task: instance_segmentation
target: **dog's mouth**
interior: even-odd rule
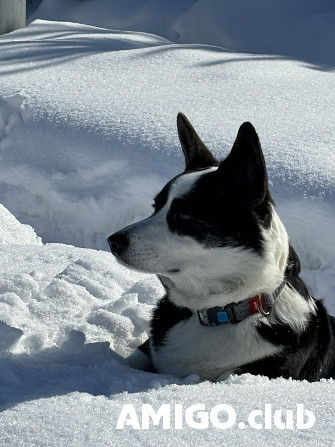
[[[172,268],[164,270],[160,270],[153,268],[143,266],[136,263],[131,262],[130,263],[128,259],[126,262],[119,259],[118,260],[125,266],[133,270],[143,273],[158,275],[170,276],[171,278],[179,274],[182,270],[181,268]]]
[[[112,252],[116,258],[119,263],[125,267],[138,272],[159,275],[174,276],[179,274],[182,270],[181,268],[173,267],[174,268],[169,268],[165,270],[157,270],[151,266],[146,266],[139,262],[135,260],[127,258],[123,256],[117,256]]]

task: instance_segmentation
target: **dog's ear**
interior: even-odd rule
[[[270,197],[268,189],[268,180],[265,162],[263,154],[258,136],[254,128],[251,123],[246,122],[241,125],[239,130],[231,152],[225,160],[220,165],[218,172],[227,187],[229,182],[233,187],[233,191],[239,199],[243,199],[250,207],[256,207],[264,202],[265,199]]]
[[[200,168],[204,168],[213,166],[217,166],[219,163],[214,157],[202,141],[184,114],[179,113],[177,117],[177,125],[178,133],[185,159],[185,165],[186,163],[185,171],[187,171]]]

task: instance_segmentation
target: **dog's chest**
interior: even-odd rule
[[[200,324],[197,316],[193,314],[191,318],[179,322],[167,332],[163,345],[152,347],[152,358],[155,368],[161,373],[169,373],[183,377],[193,374],[199,375],[202,380],[216,380],[225,372],[239,367],[246,364],[277,353],[280,349],[262,338],[258,333],[256,325],[258,316],[249,318],[237,324],[228,324],[207,327]]]

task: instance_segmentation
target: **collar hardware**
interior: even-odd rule
[[[264,300],[261,295],[258,295],[257,305],[257,309],[259,313],[260,313],[264,316],[268,316],[270,313],[271,309],[270,307],[266,309],[265,311],[266,307]]]

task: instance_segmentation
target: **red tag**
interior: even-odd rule
[[[249,302],[249,306],[252,313],[257,313],[260,311],[259,307],[260,301],[262,306],[263,310],[265,307],[265,302],[263,298],[259,295],[255,295]]]

